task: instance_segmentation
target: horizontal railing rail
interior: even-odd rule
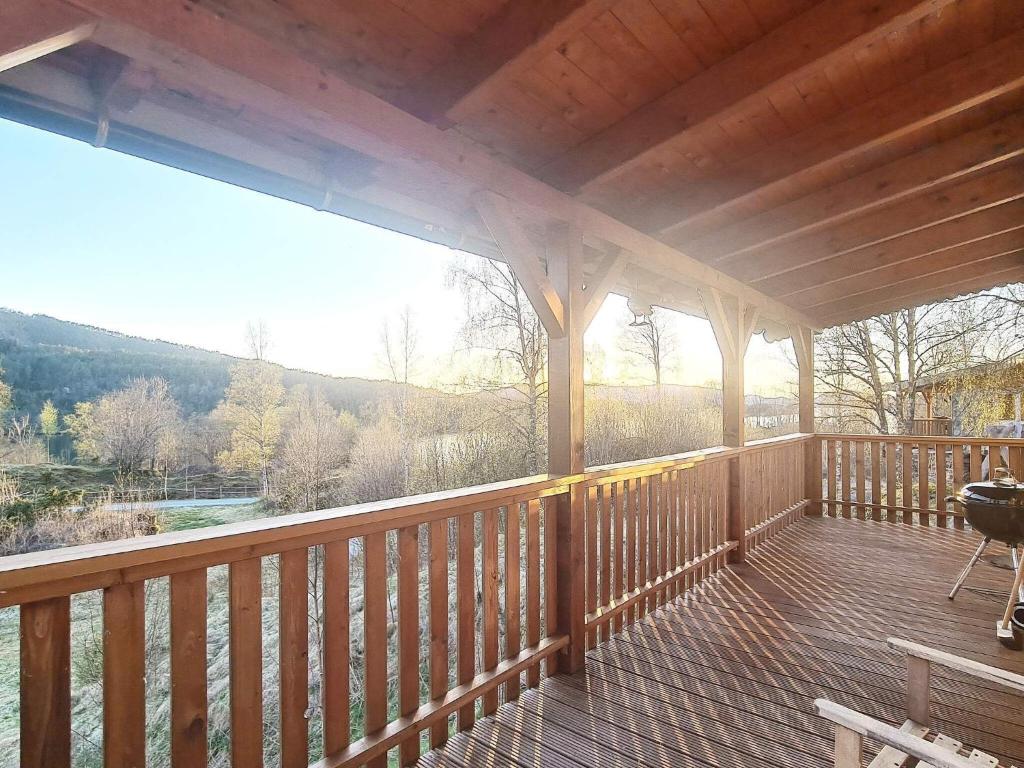
[[[957,493],[965,483],[991,478],[997,467],[1007,468],[1017,476],[1024,479],[1024,440],[1008,438],[986,438],[902,435],[860,435],[820,434],[822,483],[821,502],[825,516],[868,519],[926,526],[964,528],[963,513],[946,498]]]
[[[264,704],[277,708],[275,742],[283,766],[303,766],[319,755],[318,768],[385,764],[393,748],[402,766],[414,763],[424,749],[443,745],[452,729],[463,730],[558,669],[572,645],[592,647],[671,600],[796,519],[802,501],[804,456],[811,435],[792,435],[733,448],[719,448],[593,468],[574,476],[541,476],[420,496],[0,558],[0,607],[21,606],[21,765],[63,768],[70,760],[73,602],[97,594],[102,653],[103,751],[105,765],[145,764],[147,747],[146,697],[169,696],[169,745],[175,764],[206,765],[212,704],[208,665],[217,641],[229,667],[227,720],[220,724],[235,766],[261,765],[265,732]],[[159,623],[166,628],[169,662],[166,676],[149,670],[147,635]],[[265,659],[274,659],[276,691],[264,689]],[[208,633],[211,617],[227,626],[216,641]],[[320,743],[311,743],[312,717],[316,717]],[[163,594],[166,610],[152,610],[151,602]]]

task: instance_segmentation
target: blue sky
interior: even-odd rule
[[[245,354],[244,331],[248,320],[264,319],[271,331],[271,359],[283,364],[338,375],[384,377],[379,341],[381,324],[409,304],[419,324],[420,381],[437,384],[450,369],[463,309],[462,298],[443,284],[453,252],[442,247],[118,153],[0,119],[0,306],[240,355]],[[720,360],[707,322],[672,313],[680,353],[670,379],[700,384],[720,376]],[[634,379],[631,363],[615,351],[626,313],[623,299],[610,297],[587,334],[588,345],[599,344],[608,358],[604,378]],[[754,340],[747,379],[760,391],[788,376],[778,348]]]

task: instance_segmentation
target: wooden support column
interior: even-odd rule
[[[565,332],[560,338],[549,338],[548,361],[548,464],[550,473],[560,475],[581,473],[584,468],[584,414],[583,345],[585,296],[583,282],[583,250],[582,235],[577,225],[555,225],[548,231],[547,252],[548,276],[561,301]],[[570,635],[570,643],[558,660],[558,670],[571,674],[583,666],[585,646],[585,614],[583,568],[584,491],[573,485],[570,493],[556,496],[557,512],[557,632]]]
[[[814,343],[813,330],[803,326],[793,326],[790,331],[799,371],[799,432],[813,435],[816,431],[815,416],[814,356]],[[821,440],[815,437],[805,445],[805,498],[812,500],[805,508],[805,514],[816,516],[821,515],[821,505],[813,502],[822,497],[822,473]],[[878,471],[873,467],[872,472]]]
[[[611,253],[588,291],[584,286],[582,233],[575,222],[554,224],[547,230],[543,249],[536,245],[508,198],[484,191],[476,202],[477,211],[531,302],[548,335],[548,472],[554,475],[576,475],[584,470],[583,431],[583,336],[586,325],[624,264],[620,252]],[[548,595],[555,626],[549,631],[570,636],[568,648],[549,661],[548,671],[574,672],[583,666],[585,646],[585,611],[583,571],[584,494],[574,486],[570,492],[550,498],[546,503],[555,504],[556,538],[555,574],[557,587],[554,595]]]
[[[759,315],[758,309],[747,305],[742,298],[723,297],[719,291],[709,288],[700,290],[700,295],[720,349],[723,365],[723,445],[730,447],[742,447],[745,442],[744,358]],[[728,525],[728,539],[738,542],[738,546],[729,553],[728,562],[743,562],[746,557],[746,516],[744,508],[743,490],[745,486],[745,465],[742,457],[735,457],[729,464]]]

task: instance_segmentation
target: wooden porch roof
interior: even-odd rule
[[[704,314],[694,286],[712,287],[760,308],[764,326],[783,332],[792,324],[822,326],[1024,279],[1024,5],[1018,0],[522,0],[389,0],[330,2],[315,0],[9,0],[0,7],[0,115],[223,179],[483,255],[502,256],[476,205],[485,189],[508,199],[540,250],[550,221],[579,222],[587,240],[587,277],[624,293],[643,292],[659,304]]]

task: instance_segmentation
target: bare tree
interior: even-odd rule
[[[482,258],[467,257],[451,269],[448,280],[463,291],[466,310],[462,334],[469,350],[486,351],[489,359],[480,365],[474,381],[468,383],[496,395],[495,404],[501,403],[489,417],[501,421],[516,432],[521,440],[525,472],[531,474],[538,472],[545,461],[546,447],[545,431],[547,382],[546,377],[547,339],[543,328],[528,299],[508,265]]]
[[[943,302],[886,314],[824,331],[817,345],[816,377],[821,386],[823,414],[835,431],[866,429],[884,434],[908,430],[916,412],[916,392],[921,382],[936,374],[947,373],[1000,357],[1005,353],[1005,341],[993,330],[1001,327],[1005,308],[983,296],[977,296],[968,301]]]
[[[664,313],[653,312],[644,322],[632,322],[627,326],[622,338],[622,343],[624,351],[647,362],[653,369],[655,384],[661,386],[664,361],[674,351],[675,338],[665,321]]]
[[[248,321],[246,328],[246,341],[249,352],[253,359],[260,361],[265,361],[271,344],[269,328],[263,319],[255,321]]]

